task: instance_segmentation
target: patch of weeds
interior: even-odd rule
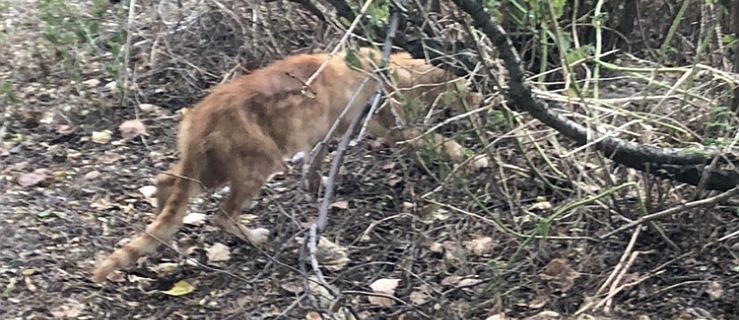
[[[37,7],[40,18],[43,22],[43,37],[50,45],[65,72],[75,81],[80,81],[84,61],[81,59],[85,53],[99,57],[103,57],[105,75],[114,78],[118,76],[123,67],[122,62],[121,49],[124,45],[126,37],[125,22],[125,6],[119,6],[117,10],[109,10],[108,2],[104,0],[93,0],[84,7],[77,7],[64,0],[38,0]],[[103,30],[100,22],[112,20],[118,21],[114,30]]]
[[[735,134],[737,136],[736,125],[732,123],[734,116],[734,112],[728,106],[718,106],[713,108],[709,112],[708,119],[705,123],[704,128],[707,134],[712,137],[703,140],[703,145],[724,146],[732,144],[735,139]]]
[[[406,123],[412,123],[422,115],[421,111],[424,110],[425,107],[420,99],[413,97],[408,97],[402,96],[402,106],[404,114],[404,119],[401,119]]]
[[[0,104],[6,104],[17,102],[18,100],[14,93],[13,86],[11,82],[6,80],[0,80]]]

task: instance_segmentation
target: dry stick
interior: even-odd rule
[[[636,241],[641,230],[637,228],[632,235],[630,240],[619,261],[609,276],[601,285],[596,292],[594,296],[599,296],[610,284],[611,292],[615,289],[613,288],[619,283],[616,280],[623,269],[628,269],[623,265],[630,265],[626,263],[628,258],[631,254]],[[597,302],[594,300],[588,303],[577,311],[574,315],[578,315],[590,309],[592,305]],[[597,304],[596,306],[591,308],[593,309],[597,308]]]
[[[368,111],[375,108],[379,103],[381,99],[382,87],[383,83],[379,81],[375,93],[368,104],[363,107],[362,112],[353,119],[343,136],[337,149],[336,154],[329,172],[329,176],[324,194],[323,200],[319,207],[319,215],[317,221],[310,226],[309,233],[309,237],[306,238],[304,247],[308,247],[309,251],[310,263],[320,285],[329,290],[333,291],[326,281],[321,271],[317,258],[317,245],[319,240],[320,234],[325,228],[327,224],[327,217],[328,209],[333,197],[335,181],[345,153],[352,135]],[[398,24],[398,11],[392,10],[390,21],[382,52],[381,65],[386,65],[391,49],[392,41],[397,30]]]
[[[124,85],[123,86],[123,93],[121,103],[124,104],[127,99],[128,95],[128,90],[130,82],[128,70],[128,65],[130,62],[130,50],[132,35],[132,28],[131,26],[135,17],[135,12],[136,0],[130,0],[129,4],[129,10],[126,23],[126,42],[124,52],[124,61],[123,65],[124,67],[122,76]],[[139,118],[137,106],[133,109],[137,120]]]
[[[681,204],[671,208],[655,213],[643,216],[637,220],[620,227],[600,237],[600,239],[605,239],[615,234],[645,223],[651,221],[689,209],[702,206],[715,204],[730,198],[739,194],[739,187],[736,187],[727,191],[712,197],[694,201]]]
[[[356,99],[363,90],[371,78],[372,77],[367,77],[360,85],[354,93],[345,107],[339,115],[325,135],[323,140],[316,144],[312,150],[310,155],[304,155],[308,165],[304,168],[303,175],[303,183],[307,182],[310,187],[311,180],[309,180],[311,174],[318,171],[325,156],[325,149],[329,142],[333,137],[335,132],[338,128],[341,121],[349,110],[354,104]],[[315,190],[309,190],[312,192]]]
[[[593,310],[596,310],[601,307],[605,304],[604,311],[608,313],[612,304],[613,297],[627,287],[626,285],[617,286],[621,281],[626,273],[630,268],[640,253],[640,251],[636,251],[631,254],[628,261],[619,273],[617,277],[613,283],[606,298],[602,300],[594,306]]]

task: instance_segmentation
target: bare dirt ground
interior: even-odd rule
[[[118,129],[122,122],[136,118],[132,107],[121,106],[100,61],[91,58],[82,64],[82,78],[74,82],[58,66],[41,38],[33,1],[5,1],[0,8],[3,20],[0,56],[0,81],[12,84],[4,99],[3,143],[0,150],[0,319],[313,319],[316,304],[328,310],[331,300],[335,317],[348,310],[359,319],[487,319],[526,318],[537,319],[738,319],[739,311],[739,242],[735,234],[739,221],[736,202],[689,210],[656,222],[664,234],[647,227],[641,229],[628,256],[623,258],[635,230],[629,230],[599,241],[597,237],[640,215],[636,193],[628,189],[568,211],[548,224],[548,239],[530,239],[527,235],[546,226],[541,222],[563,206],[609,188],[600,186],[580,187],[571,177],[617,171],[612,177],[644,183],[642,175],[593,160],[580,163],[557,156],[572,149],[564,140],[545,152],[568,172],[554,173],[530,143],[518,148],[512,134],[495,145],[494,166],[441,183],[433,174],[448,170],[446,164],[368,139],[350,149],[337,185],[336,198],[324,236],[346,250],[346,264],[323,269],[329,283],[341,296],[306,295],[311,268],[300,262],[295,236],[303,237],[305,228],[315,219],[318,202],[299,188],[299,173],[290,171],[270,182],[242,218],[251,225],[271,228],[276,234],[272,247],[262,252],[223,233],[198,216],[215,210],[220,194],[198,198],[191,207],[192,219],[178,235],[177,248],[164,248],[99,286],[88,281],[92,266],[126,239],[141,231],[154,214],[148,194],[154,176],[175,160],[174,141],[181,103],[155,107],[139,114],[147,134],[125,140]],[[646,207],[654,213],[691,198],[692,187],[657,184]],[[554,141],[552,130],[528,124],[530,139]],[[373,295],[373,283],[391,287],[392,300]],[[625,82],[613,95],[641,92],[639,85]],[[192,287],[178,294],[169,290],[182,280]],[[541,183],[531,172],[531,167],[539,168],[550,184]],[[192,92],[182,100],[193,102],[206,92]],[[616,274],[619,282],[599,290],[605,281]],[[140,103],[166,104],[155,95]],[[449,133],[460,129],[452,123],[441,130]],[[581,315],[574,313],[591,303]],[[627,264],[623,274],[614,271]]]

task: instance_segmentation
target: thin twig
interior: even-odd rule
[[[380,81],[369,103],[362,108],[362,112],[357,115],[352,121],[343,136],[337,149],[336,154],[329,172],[329,176],[324,193],[322,202],[319,207],[319,214],[318,219],[309,227],[309,237],[306,237],[304,247],[308,247],[310,263],[320,285],[330,291],[334,291],[327,283],[320,269],[317,257],[318,245],[321,232],[325,229],[328,220],[327,217],[329,207],[333,197],[335,181],[345,153],[351,139],[351,137],[366,114],[380,103],[383,83]],[[399,15],[396,10],[392,10],[390,21],[383,48],[381,60],[381,65],[386,66],[390,52],[393,38],[397,30]],[[333,295],[340,299],[340,292],[333,292]]]
[[[605,239],[615,234],[645,223],[654,220],[693,208],[703,206],[715,204],[730,198],[739,194],[739,187],[734,188],[712,197],[677,205],[671,208],[655,213],[643,216],[637,220],[620,227],[600,237],[600,239]]]
[[[125,104],[128,96],[129,87],[131,82],[129,75],[128,68],[130,61],[131,42],[132,36],[132,25],[135,18],[135,14],[136,0],[130,0],[129,5],[129,10],[125,27],[126,29],[126,42],[124,52],[124,57],[123,68],[121,77],[123,78],[123,93],[121,99],[121,104]],[[136,119],[140,118],[139,117],[138,112],[138,107],[134,107],[134,111]]]

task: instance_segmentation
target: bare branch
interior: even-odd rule
[[[643,216],[637,220],[622,226],[600,237],[601,239],[605,239],[615,234],[623,231],[632,228],[650,221],[674,214],[691,208],[715,204],[735,196],[739,195],[739,187],[736,187],[727,191],[712,197],[681,204],[659,212]]]
[[[705,174],[705,188],[725,191],[739,185],[739,172],[726,170],[705,170],[705,166],[713,159],[717,157],[725,159],[733,163],[739,162],[735,154],[724,154],[720,151],[706,152],[692,152],[678,148],[663,149],[605,136],[601,133],[592,131],[568,119],[562,114],[555,112],[553,108],[533,98],[530,87],[525,84],[525,76],[520,59],[508,36],[502,28],[495,24],[479,2],[468,0],[452,0],[456,5],[472,17],[475,26],[487,35],[497,49],[509,73],[508,87],[508,97],[519,108],[526,111],[540,121],[581,145],[595,140],[594,147],[617,163],[633,168],[694,185],[698,185]]]

